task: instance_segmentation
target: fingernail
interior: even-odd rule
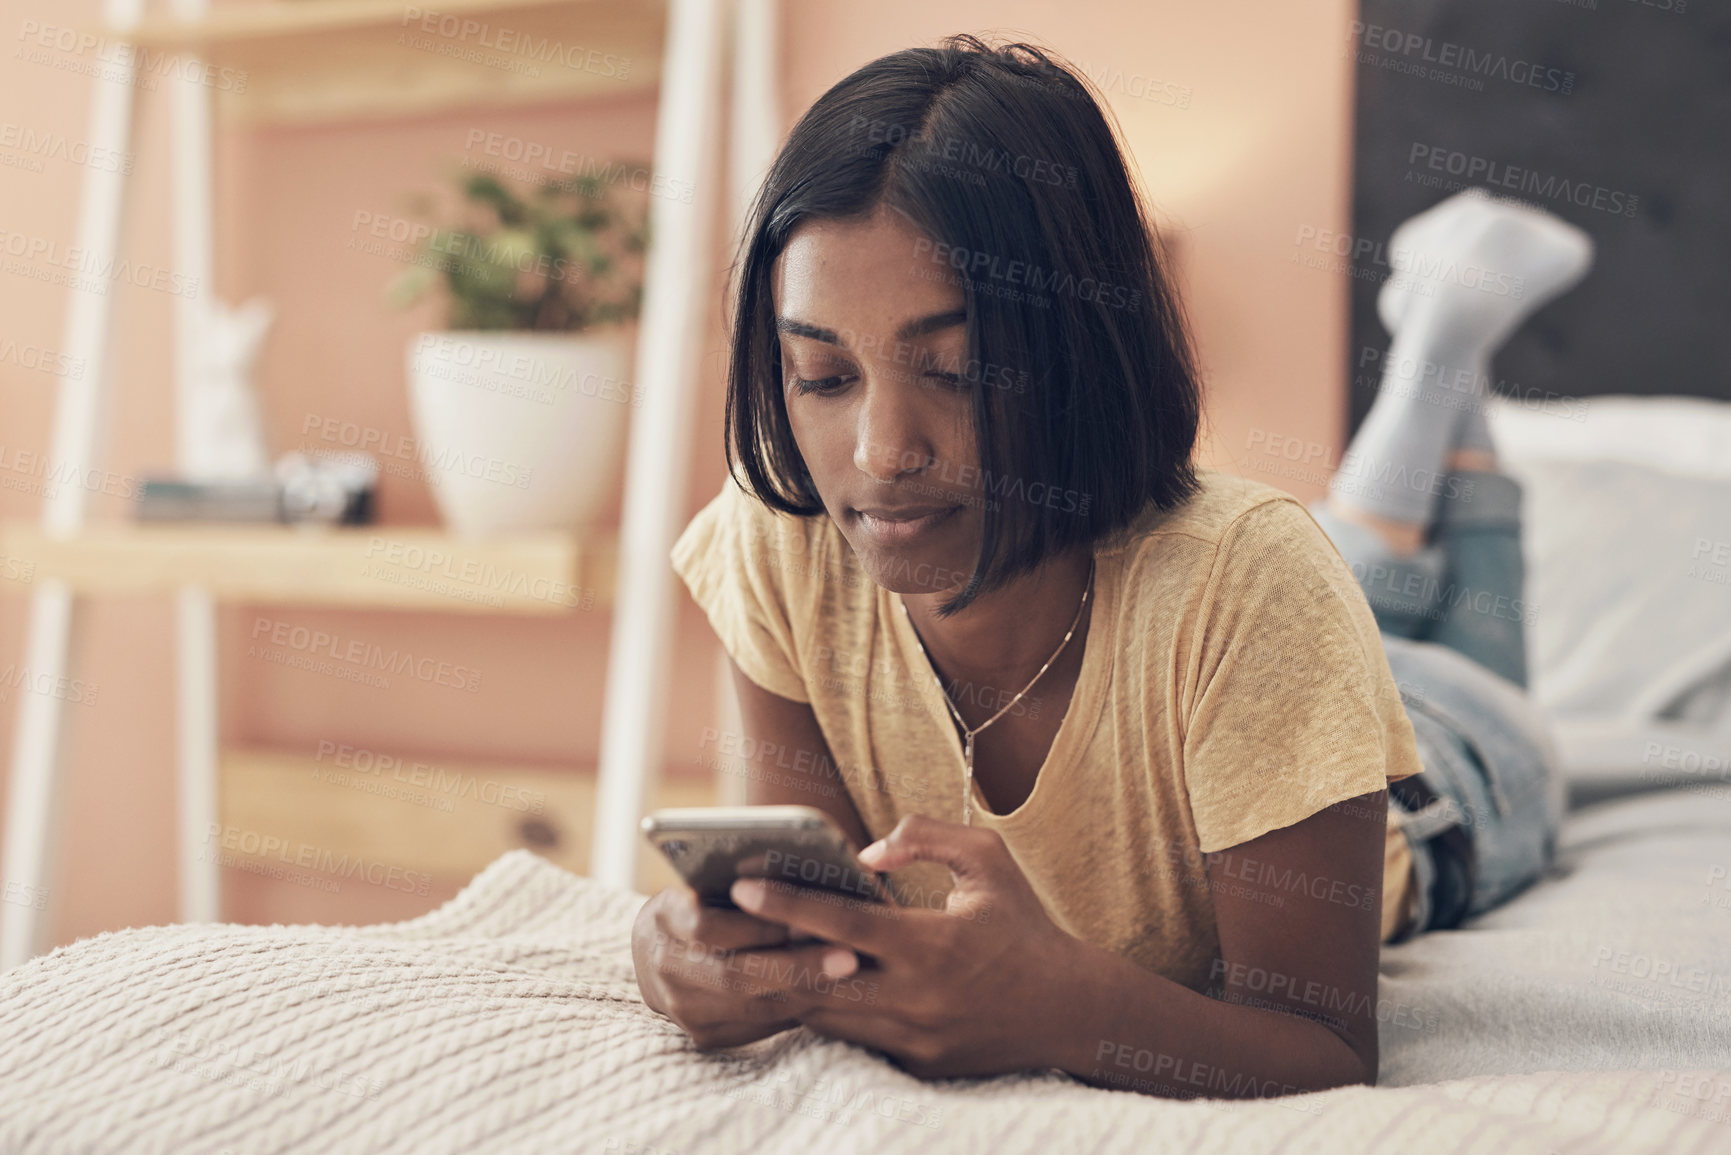
[[[886,849],[885,840],[878,840],[865,847],[857,856],[868,865],[875,865]]]
[[[840,947],[832,947],[823,952],[821,968],[822,973],[833,980],[847,977],[857,970],[859,960],[852,950]]]
[[[765,892],[765,883],[759,879],[738,879],[731,887],[730,894],[736,904],[749,910],[755,910],[761,906]]]

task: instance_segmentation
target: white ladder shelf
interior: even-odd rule
[[[690,203],[655,197],[635,369],[645,402],[632,423],[615,586],[591,874],[614,885],[636,886],[639,816],[660,767],[665,697],[677,590],[667,556],[680,529],[689,480],[701,347],[710,318],[712,271],[717,211],[738,223],[779,142],[781,127],[775,92],[776,0],[666,0],[667,16],[653,162],[657,175],[699,191]],[[0,903],[0,972],[42,952],[59,890],[49,882],[60,839],[65,717],[59,698],[28,692],[19,696],[1,878],[48,903]],[[213,857],[200,854],[202,836],[218,818],[217,602],[210,588],[188,584],[177,591],[177,673],[180,911],[182,921],[216,921],[220,916],[220,873]],[[99,464],[98,435],[108,409],[110,297],[70,291],[63,349],[86,365],[83,377],[59,381],[50,460],[81,475]],[[212,267],[211,94],[197,83],[176,79],[173,99],[174,251],[177,268],[209,291]],[[71,678],[80,607],[71,584],[48,575],[33,583],[23,663],[37,679]],[[78,246],[97,260],[110,263],[119,252],[126,174],[92,165],[85,170],[77,227]],[[88,137],[93,147],[126,153],[133,115],[131,63],[116,82],[95,84]],[[76,538],[85,524],[87,489],[67,484],[45,498],[41,526],[49,537]],[[176,306],[176,396],[188,396],[203,297],[181,297]],[[140,26],[146,0],[104,0],[107,29],[121,39]],[[206,15],[206,0],[168,0],[175,19],[195,23]],[[731,63],[731,120],[724,130],[720,116],[723,75]],[[728,145],[726,186],[718,177],[718,143],[725,130]],[[300,11],[333,0],[296,0]]]

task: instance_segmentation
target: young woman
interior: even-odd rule
[[[1274,487],[1192,467],[1200,407],[1197,372],[1171,275],[1107,120],[1082,82],[1038,49],[962,38],[877,59],[828,91],[797,124],[762,188],[742,252],[727,406],[730,480],[681,536],[672,560],[733,658],[745,732],[735,743],[750,802],[815,804],[833,816],[904,901],[892,909],[772,883],[736,883],[737,911],[701,907],[687,888],[666,889],[643,906],[633,943],[642,997],[705,1048],[735,1046],[797,1026],[878,1049],[918,1076],[978,1076],[1040,1067],[1155,1094],[1256,1097],[1376,1080],[1378,945],[1498,900],[1537,873],[1537,853],[1486,868],[1481,796],[1456,773],[1478,751],[1486,771],[1544,782],[1543,762],[1512,686],[1442,646],[1415,639],[1400,682],[1354,569],[1303,505]],[[1419,573],[1467,539],[1517,535],[1512,504],[1447,514],[1435,546],[1378,498],[1375,472],[1332,517],[1361,557]],[[1546,836],[1524,790],[1497,817]],[[1408,410],[1451,429],[1449,410],[1408,389]],[[1394,608],[1426,628],[1447,593]],[[1501,551],[1499,579],[1518,595],[1518,555]],[[1407,831],[1389,784],[1425,819]],[[1481,679],[1508,691],[1479,703]],[[1432,768],[1427,741],[1455,760]]]

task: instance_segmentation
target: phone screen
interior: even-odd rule
[[[684,820],[691,812],[659,812],[644,823],[647,835],[706,904],[733,907],[729,892],[733,882],[740,877],[758,877],[816,889],[868,902],[892,902],[886,877],[862,865],[846,838],[822,812],[810,808],[740,807]],[[798,823],[774,821],[748,811],[780,811],[783,815],[796,808],[816,817],[798,816]]]

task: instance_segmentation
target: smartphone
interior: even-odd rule
[[[875,872],[859,861],[850,840],[824,811],[801,804],[660,809],[642,819],[641,830],[706,904],[733,908],[729,890],[736,878],[751,877],[779,880],[871,902],[894,903],[887,875]]]

